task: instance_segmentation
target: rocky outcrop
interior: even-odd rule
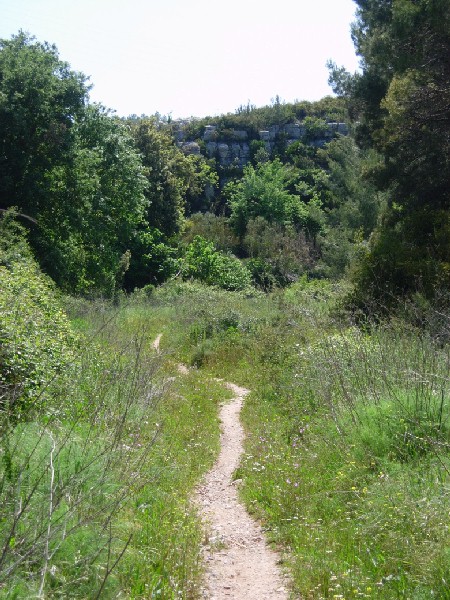
[[[250,161],[250,148],[247,142],[239,143],[235,142],[230,144],[231,143],[215,142],[211,141],[206,144],[206,154],[208,158],[216,157],[222,166],[229,166],[233,164],[242,168]]]
[[[203,135],[204,152],[208,158],[216,158],[221,167],[235,166],[242,168],[250,161],[250,149],[247,130],[227,130],[226,139],[221,139],[221,134],[215,125],[206,125]],[[326,128],[320,135],[312,136],[302,122],[286,124],[281,126],[274,125],[265,130],[259,130],[259,140],[264,142],[268,153],[272,153],[276,142],[281,141],[287,145],[302,140],[315,147],[321,147],[338,135],[348,135],[348,126],[344,123],[328,122]],[[201,148],[197,142],[189,141],[179,141],[177,145],[187,154],[201,154]]]
[[[201,153],[200,145],[198,143],[194,142],[180,142],[178,144],[185,154],[189,155],[192,154],[196,155],[200,155]]]

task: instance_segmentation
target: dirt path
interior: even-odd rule
[[[278,564],[279,556],[266,545],[262,530],[248,514],[238,500],[236,482],[232,482],[232,474],[238,466],[243,449],[244,434],[239,418],[243,400],[248,391],[233,384],[224,384],[232,390],[235,395],[231,402],[224,405],[221,410],[220,416],[222,424],[221,450],[217,463],[205,478],[197,493],[207,533],[207,544],[204,549],[206,568],[206,578],[203,596],[212,600],[232,599],[258,600],[287,599],[288,596]]]
[[[160,341],[162,337],[163,334],[161,333],[159,334],[158,334],[154,341],[152,343],[152,347],[158,354],[160,351]]]
[[[232,480],[233,474],[239,464],[243,449],[244,432],[239,419],[244,397],[250,392],[231,383],[223,383],[233,392],[234,396],[231,401],[223,405],[220,412],[222,430],[220,442],[221,448],[217,462],[197,490],[197,502],[201,510],[205,531],[204,557],[206,569],[203,597],[210,600],[287,600],[288,596],[282,574],[278,564],[279,556],[267,546],[262,529],[249,515],[238,500],[237,483]],[[154,350],[159,353],[162,334],[159,334],[153,343]],[[179,374],[187,374],[189,371],[185,365],[178,365]]]

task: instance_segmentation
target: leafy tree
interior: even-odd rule
[[[151,227],[155,227],[168,236],[178,233],[184,214],[184,195],[188,185],[179,176],[180,163],[184,160],[184,156],[174,145],[170,134],[164,130],[158,129],[152,119],[143,119],[132,125],[131,130],[137,147],[141,153],[146,177],[148,183],[146,193],[148,204],[146,220]]]
[[[47,173],[46,180],[47,192],[52,201],[51,205],[39,215],[39,231],[38,248],[44,268],[63,288],[79,293],[102,293],[110,296],[119,286],[129,261],[128,251],[139,227],[143,224],[147,202],[144,194],[146,186],[141,160],[126,126],[100,106],[89,106],[82,117],[73,126],[73,142],[70,160]]]
[[[165,236],[157,228],[139,228],[129,243],[130,255],[129,267],[124,274],[124,288],[129,291],[149,285],[156,285],[165,281],[171,276],[175,274],[179,268],[179,262],[176,256],[176,249],[167,243]]]
[[[60,60],[56,47],[46,43],[42,44],[24,32],[20,32],[10,40],[0,40],[0,207],[17,206],[24,213],[35,218],[50,202],[45,184],[45,176],[52,168],[65,163],[71,151],[73,123],[84,114],[88,91],[84,75],[71,71],[68,64]]]
[[[231,209],[231,221],[236,231],[240,235],[244,234],[249,220],[260,215],[269,222],[283,223],[292,221],[297,200],[288,190],[293,181],[295,176],[292,170],[282,164],[279,160],[270,162],[261,163],[255,168],[249,164],[244,170],[244,176],[239,182],[231,184],[228,189],[231,197],[230,205]]]
[[[145,118],[131,123],[131,129],[137,147],[141,153],[148,184],[146,194],[149,202],[147,212],[146,221],[150,227],[156,227],[165,235],[169,237],[179,232],[184,219],[187,198],[190,210],[195,210],[196,205],[201,204],[206,185],[217,186],[217,176],[211,167],[202,157],[192,156],[186,156],[175,144],[169,130],[161,127],[152,119]]]
[[[284,286],[298,279],[305,271],[309,271],[314,263],[314,255],[311,246],[306,239],[304,232],[298,231],[291,225],[270,224],[260,216],[248,221],[246,234],[243,241],[243,246],[250,259],[246,265],[252,273],[254,284],[268,291],[275,285]]]
[[[321,256],[320,267],[322,274],[336,278],[342,277],[349,266],[365,251],[371,234],[376,226],[379,213],[385,199],[385,194],[378,191],[366,175],[367,171],[376,168],[380,160],[379,155],[372,150],[366,151],[358,147],[352,138],[348,136],[339,138],[327,144],[325,148],[318,150],[318,154],[325,165],[327,178],[323,182],[327,188],[326,194],[322,194],[325,217],[325,224],[318,241]]]
[[[245,267],[240,260],[233,256],[217,251],[214,246],[213,242],[209,242],[200,236],[196,236],[192,242],[187,248],[183,260],[183,277],[197,279],[210,285],[214,285],[232,291],[237,291],[247,289],[251,284],[251,277],[249,272]]]
[[[358,10],[353,32],[355,46],[362,59],[362,74],[347,79],[345,90],[360,122],[360,139],[372,144],[383,155],[384,163],[373,170],[373,177],[379,187],[387,190],[389,200],[380,229],[373,238],[367,262],[359,272],[359,294],[364,297],[370,287],[375,297],[408,293],[419,287],[426,295],[433,296],[436,286],[450,286],[450,245],[449,241],[450,175],[450,15],[450,4],[445,0],[357,0]]]
[[[303,123],[306,130],[306,141],[312,141],[323,138],[328,128],[325,120],[315,117],[309,116],[305,118]]]
[[[186,204],[186,214],[191,215],[199,211],[205,212],[210,209],[211,203],[219,184],[219,178],[214,164],[214,160],[206,160],[203,156],[193,155],[188,155],[186,158],[184,173],[188,185],[185,196]]]
[[[320,229],[320,223],[318,219],[320,211],[320,200],[312,197],[310,202],[303,202],[301,196],[295,193],[296,189],[295,181],[298,175],[290,166],[282,164],[280,160],[275,160],[258,164],[256,168],[249,164],[244,170],[244,175],[240,181],[228,184],[227,192],[230,198],[231,218],[231,223],[237,234],[242,237],[246,231],[249,220],[261,216],[269,223],[276,223],[282,225],[290,224],[296,227],[304,229],[313,238]]]
[[[141,159],[125,126],[101,107],[87,105],[88,88],[84,76],[71,71],[67,63],[60,61],[56,47],[36,42],[33,38],[21,32],[10,40],[0,41],[0,202],[5,208],[14,204],[23,213],[35,219],[30,234],[30,242],[42,266],[65,290],[77,293],[99,293],[111,295],[119,285],[128,263],[128,247],[137,227],[143,220],[146,203],[144,192],[146,183],[142,173]]]
[[[186,222],[182,237],[182,243],[187,244],[191,243],[195,237],[199,235],[209,241],[214,242],[216,249],[226,252],[235,251],[238,246],[238,241],[230,226],[229,219],[223,216],[219,216],[209,212],[204,213],[196,213],[189,218]]]

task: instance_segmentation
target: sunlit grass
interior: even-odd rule
[[[247,436],[246,455],[236,476],[243,479],[242,496],[249,510],[263,521],[270,539],[282,550],[293,577],[294,595],[304,598],[447,598],[449,586],[449,484],[450,370],[449,349],[436,337],[397,321],[358,329],[334,311],[336,292],[332,285],[300,284],[285,294],[278,293],[269,298],[247,298],[193,287],[177,304],[178,323],[184,323],[174,334],[184,359],[204,370],[246,385],[254,391],[247,397],[243,415]]]
[[[270,540],[280,549],[293,578],[293,596],[314,600],[325,598],[449,598],[450,366],[449,348],[435,324],[432,335],[397,321],[357,328],[335,310],[339,289],[330,284],[301,282],[288,291],[266,296],[224,292],[196,284],[172,282],[147,296],[137,294],[121,301],[120,307],[102,303],[72,302],[71,313],[78,330],[87,340],[72,380],[55,381],[51,412],[30,423],[23,423],[10,433],[11,464],[4,446],[2,462],[4,484],[19,466],[22,487],[9,496],[3,485],[3,547],[13,559],[32,537],[25,512],[17,535],[6,528],[25,488],[43,473],[29,507],[30,524],[40,518],[43,533],[32,557],[26,557],[0,589],[0,598],[26,598],[39,594],[43,572],[46,597],[127,597],[198,598],[202,568],[200,555],[201,527],[191,500],[195,485],[212,464],[218,450],[217,404],[230,394],[212,378],[219,376],[250,388],[242,414],[247,436],[244,460],[235,476],[243,479],[240,492],[249,510],[262,520]],[[52,468],[64,490],[54,511],[48,537],[49,494]],[[181,361],[190,367],[187,375],[181,376],[176,365]],[[158,333],[163,333],[158,353],[152,346]],[[62,522],[70,532],[62,541]],[[45,537],[50,539],[49,551],[45,551]]]
[[[70,303],[77,330],[83,333],[83,349],[73,368],[55,379],[42,397],[41,409],[27,421],[11,425],[2,438],[0,480],[1,508],[0,539],[1,545],[0,598],[54,597],[93,598],[133,597],[192,598],[197,595],[202,568],[200,557],[201,527],[191,500],[195,484],[211,465],[218,451],[219,426],[216,405],[230,393],[195,370],[184,377],[180,376],[172,353],[154,351],[153,340],[168,325],[167,308],[157,309],[141,302],[126,303],[121,309],[102,302],[90,303],[79,301]]]

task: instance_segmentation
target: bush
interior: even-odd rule
[[[185,254],[183,268],[183,275],[186,279],[190,278],[197,279],[211,285],[215,285],[224,289],[232,291],[241,291],[251,286],[251,277],[249,272],[243,264],[236,257],[216,251],[212,242],[209,242],[200,236],[196,236],[193,241],[188,247]]]
[[[214,243],[215,248],[220,251],[227,252],[232,251],[238,246],[238,240],[231,230],[228,219],[223,216],[218,216],[212,213],[195,213],[186,221],[183,236],[183,243],[188,245],[193,241],[196,236],[200,236],[209,241]]]
[[[59,305],[51,280],[42,274],[32,257],[20,227],[13,220],[9,213],[0,223],[0,404],[4,418],[19,418],[41,395],[43,390],[53,381],[57,374],[65,371],[74,363],[78,347],[78,341],[70,326],[69,321]]]

